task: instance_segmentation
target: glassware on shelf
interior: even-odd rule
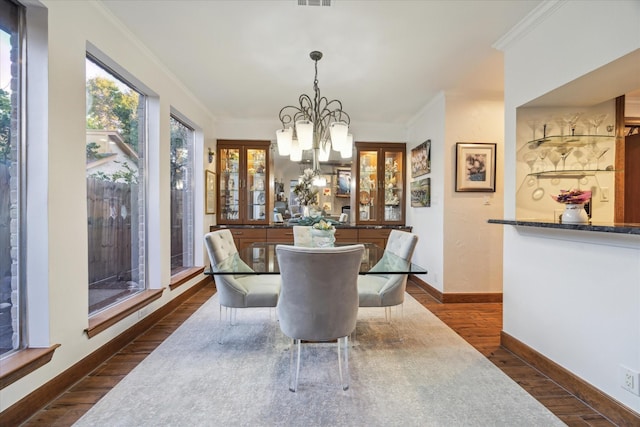
[[[600,148],[596,146],[596,150],[594,152],[595,157],[596,161],[596,170],[600,170],[600,168],[599,164],[600,160],[610,149],[609,147],[601,148]]]
[[[532,140],[536,141],[536,131],[537,129],[540,125],[540,119],[536,118],[532,118],[527,121],[528,126],[529,126],[532,131]]]
[[[529,167],[529,174],[531,174],[535,171],[533,167],[538,159],[538,155],[534,152],[530,151],[523,156],[523,159]],[[527,183],[531,187],[534,183],[535,185],[535,180],[531,175]]]
[[[590,117],[590,120],[589,118],[591,124],[594,128],[594,135],[598,135],[599,133],[598,131],[599,127],[608,116],[608,114],[598,114]]]
[[[582,113],[577,112],[579,113],[573,113],[568,115],[566,118],[567,123],[569,127],[570,133],[571,136],[575,136],[575,132],[577,124],[582,114]]]
[[[557,166],[560,161],[561,157],[559,153],[555,150],[551,150],[547,156],[549,160],[553,165],[554,167],[554,171],[557,171]]]
[[[542,148],[538,150],[538,156],[540,160],[540,171],[544,171],[546,170],[545,161],[548,155],[551,150],[550,148]]]
[[[574,147],[571,147],[567,145],[561,145],[557,147],[556,146],[556,150],[559,155],[560,155],[562,162],[563,166],[563,170],[567,169],[566,168],[566,159],[570,153],[574,150]]]

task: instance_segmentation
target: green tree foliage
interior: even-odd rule
[[[140,95],[131,89],[123,93],[113,79],[102,77],[95,77],[87,81],[87,91],[89,106],[87,117],[87,129],[117,130],[127,144],[133,147],[137,153],[138,147],[138,106]]]
[[[0,90],[0,162],[7,163],[10,161],[11,149],[11,102],[9,93],[1,89]]]

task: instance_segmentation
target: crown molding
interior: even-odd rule
[[[511,44],[521,38],[536,27],[550,16],[567,1],[565,0],[546,0],[541,3],[492,45],[493,48],[498,50],[503,51]]]

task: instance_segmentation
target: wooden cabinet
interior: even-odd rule
[[[269,182],[269,141],[247,141],[217,140],[218,180],[218,189],[219,187],[217,224],[268,224],[270,220],[268,210],[270,201]]]
[[[356,186],[356,200],[358,208],[356,214],[356,225],[403,225],[405,221],[405,167],[406,147],[404,143],[378,143],[356,142],[356,171],[357,175]]]
[[[335,236],[336,242],[341,243],[359,243],[358,233],[358,229],[350,229],[352,228],[346,229],[336,228]]]
[[[250,246],[254,243],[268,242],[273,243],[293,244],[293,227],[258,227],[254,228],[246,227],[227,227],[211,226],[209,231],[214,231],[223,228],[227,228],[231,231],[236,247],[240,250]],[[373,243],[380,247],[385,248],[388,237],[392,229],[390,228],[336,228],[335,238],[337,243]],[[412,227],[400,227],[395,229],[410,232],[412,231]]]
[[[285,227],[283,228],[268,228],[266,234],[267,242],[284,243],[289,244],[293,244],[294,240],[293,233],[293,227]]]
[[[229,228],[233,236],[237,249],[241,250],[252,245],[254,243],[267,241],[267,228]]]
[[[392,229],[388,228],[369,228],[365,229],[358,229],[358,243],[372,243],[380,247],[385,248],[390,232],[391,234]],[[396,229],[403,231],[410,232],[412,231],[412,227],[401,227]]]

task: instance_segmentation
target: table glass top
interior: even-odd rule
[[[278,243],[256,243],[240,251],[217,265],[213,270],[206,273],[215,275],[236,274],[280,274],[275,249]],[[427,270],[373,244],[366,243],[363,255],[359,274],[426,274]]]

